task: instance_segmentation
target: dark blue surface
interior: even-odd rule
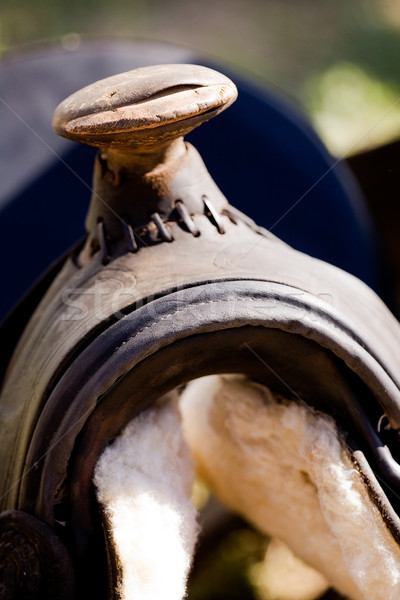
[[[283,99],[254,87],[231,74],[239,89],[239,97],[236,103],[222,115],[191,133],[188,139],[199,149],[210,172],[231,203],[295,248],[332,263],[354,274],[373,287],[377,288],[375,240],[363,200],[349,172],[329,155],[302,115]],[[2,271],[3,287],[0,299],[0,318],[4,315],[47,266],[83,235],[85,215],[89,201],[93,159],[95,150],[75,144],[65,144],[47,157],[45,167],[5,200],[0,197],[0,239],[3,261]],[[115,46],[105,47],[101,50],[108,66],[102,64],[99,50],[88,47],[77,53],[52,56],[52,77],[45,78],[50,58],[45,54],[32,65],[27,58],[32,80],[56,89],[63,100],[67,68],[73,69],[73,87],[68,93],[88,83],[88,60],[95,61],[90,70],[90,81],[149,62],[150,57],[132,43],[115,53]],[[26,128],[26,136],[32,136],[32,129],[39,139],[48,134],[53,106],[50,102],[48,115]],[[32,100],[27,97],[26,106],[18,107],[19,115],[25,109],[24,123],[36,108]],[[13,69],[9,62],[3,72],[9,78],[24,66],[20,59]],[[22,173],[34,152],[24,157],[18,167]],[[206,64],[207,60],[189,55],[183,62],[197,62]],[[164,51],[159,62],[173,62]],[[0,117],[10,120],[10,111],[2,110]],[[78,87],[79,68],[85,76]],[[157,50],[156,44],[152,49],[151,63]],[[7,146],[3,139],[2,153],[7,152]],[[41,106],[39,89],[37,105]],[[59,63],[59,74],[57,80],[57,59]]]
[[[331,157],[303,116],[283,99],[254,89],[246,82],[237,82],[239,89],[239,99],[230,109],[210,124],[191,133],[193,141],[205,158],[208,168],[231,203],[278,236],[297,249],[336,265],[352,273],[372,286],[376,286],[375,268],[376,250],[372,225],[361,194],[346,166]],[[213,144],[207,143],[208,127],[213,127]]]

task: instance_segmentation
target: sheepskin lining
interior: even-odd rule
[[[191,457],[182,436],[182,429],[201,476],[226,506],[244,517],[262,531],[285,542],[298,556],[325,576],[339,592],[352,600],[397,600],[400,596],[400,550],[384,523],[380,513],[373,503],[332,418],[273,394],[268,389],[239,376],[211,376],[190,383],[180,398],[181,424],[174,402],[148,410],[137,417],[99,459],[94,478],[99,501],[108,519],[122,570],[118,591],[121,600],[157,600],[161,597],[170,600],[181,600],[185,594],[185,587],[197,534],[196,514],[189,498],[194,474]]]
[[[227,377],[212,376],[194,382],[187,388],[181,401],[184,433],[197,463],[199,471],[222,502],[232,510],[242,515],[262,531],[283,540],[300,557],[323,574],[339,592],[353,600],[398,600],[400,596],[400,550],[383,521],[380,513],[372,502],[360,474],[354,466],[347,448],[341,440],[334,420],[326,415],[311,411],[307,406],[291,402],[272,394],[268,389],[237,376]]]
[[[196,511],[190,498],[194,477],[194,465],[188,449],[183,439],[179,416],[175,401],[146,411],[130,423],[116,440],[104,451],[97,464],[94,479],[98,498],[111,530],[112,542],[121,569],[117,592],[120,600],[160,600],[179,600],[185,596],[186,582],[197,536]]]

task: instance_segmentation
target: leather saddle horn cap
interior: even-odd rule
[[[105,558],[100,519],[92,490],[93,471],[100,454],[126,423],[164,393],[195,378],[212,373],[243,373],[296,401],[302,401],[333,416],[346,434],[351,451],[372,497],[395,540],[400,543],[399,501],[400,479],[398,432],[400,425],[400,326],[375,293],[354,277],[330,265],[297,252],[230,206],[210,177],[196,149],[183,141],[183,135],[228,107],[236,98],[235,84],[218,72],[195,65],[165,65],[143,68],[102,80],[68,97],[56,110],[53,123],[58,134],[98,147],[91,203],[86,221],[87,239],[70,253],[49,286],[20,339],[5,376],[0,403],[1,426],[0,521],[0,558],[3,564],[5,598],[12,598],[16,589],[25,591],[24,598],[77,598],[97,584],[99,597],[105,597],[106,583],[93,574]],[[27,543],[37,568],[29,574],[21,568]],[[63,589],[48,574],[62,561]],[[113,597],[114,574],[110,568],[109,597]]]

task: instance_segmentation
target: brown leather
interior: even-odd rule
[[[71,254],[38,305],[17,346],[6,375],[0,400],[1,443],[0,502],[0,510],[17,509],[31,513],[58,533],[73,557],[80,590],[84,590],[105,550],[100,542],[101,527],[91,485],[93,470],[100,453],[130,419],[165,392],[206,373],[243,372],[294,399],[332,414],[349,435],[349,441],[371,492],[393,536],[400,544],[400,526],[396,493],[400,490],[397,431],[400,426],[400,325],[377,296],[360,281],[334,267],[297,252],[230,207],[208,176],[195,150],[186,145],[186,157],[190,157],[191,169],[174,170],[166,187],[148,199],[148,204],[129,209],[129,190],[136,188],[131,178],[124,189],[113,189],[105,174],[111,169],[110,157],[100,174],[88,219],[88,237],[84,248]],[[391,429],[384,440],[377,433],[380,416],[387,416]],[[99,200],[105,194],[114,210],[109,214]],[[122,205],[132,211],[121,220]],[[159,220],[148,216],[155,207]]]

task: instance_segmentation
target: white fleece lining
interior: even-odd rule
[[[190,383],[182,394],[180,403],[184,435],[195,459],[200,474],[226,506],[242,515],[262,531],[285,542],[294,553],[325,576],[339,592],[352,600],[400,600],[400,551],[371,500],[360,475],[354,467],[347,449],[340,439],[334,420],[303,405],[275,396],[266,388],[238,376],[211,376]],[[175,403],[171,402],[160,408],[154,408],[139,415],[103,454],[98,461],[94,478],[99,500],[108,517],[116,550],[123,567],[118,591],[122,600],[181,600],[185,594],[185,586],[197,535],[196,515],[190,497],[194,474],[190,455],[182,437],[181,426]]]
[[[118,592],[121,600],[179,600],[185,596],[186,582],[197,536],[196,511],[190,498],[194,477],[193,461],[183,439],[176,403],[170,402],[159,408],[153,408],[142,413],[128,425],[122,434],[104,452],[97,463],[94,479],[98,499],[109,521],[116,551],[122,566],[122,578],[118,585]]]
[[[261,530],[286,542],[295,553],[323,574],[339,592],[353,600],[400,600],[400,551],[370,498],[345,446],[340,440],[334,420],[325,415],[313,412],[306,406],[278,398],[267,389],[238,376],[225,377],[213,376],[192,382],[181,397],[181,408],[185,437],[197,462],[200,473],[223,503],[246,518]]]

